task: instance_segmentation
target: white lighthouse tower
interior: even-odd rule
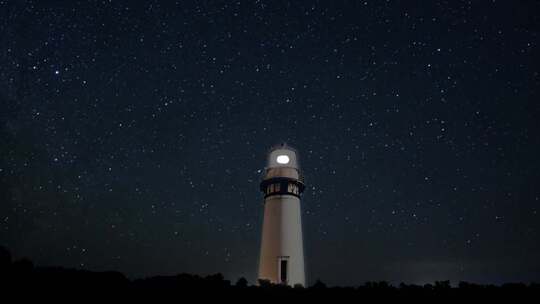
[[[296,151],[290,147],[282,144],[270,151],[262,182],[259,187],[264,194],[264,216],[258,278],[264,280],[268,280],[273,283],[293,286],[297,284],[305,285],[304,257],[301,215],[300,196],[304,189],[303,179],[301,175]]]

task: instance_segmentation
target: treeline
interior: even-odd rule
[[[201,276],[189,274],[180,274],[172,276],[157,276],[140,279],[130,280],[119,272],[97,272],[57,267],[35,267],[31,261],[27,259],[12,261],[8,250],[0,246],[0,273],[1,287],[11,290],[19,289],[26,290],[44,290],[48,293],[62,293],[80,291],[105,291],[117,294],[135,295],[139,293],[179,296],[192,295],[209,296],[236,295],[261,297],[270,296],[283,296],[323,298],[348,297],[357,297],[372,298],[394,296],[433,296],[456,297],[476,295],[494,298],[510,295],[515,296],[539,297],[540,293],[540,284],[511,283],[500,285],[483,285],[464,282],[460,282],[458,286],[452,287],[449,281],[440,281],[424,285],[409,285],[403,283],[395,287],[387,282],[369,282],[357,287],[327,287],[323,282],[318,281],[310,287],[277,285],[264,281],[260,281],[255,285],[250,285],[245,278],[241,278],[233,284],[220,274]]]

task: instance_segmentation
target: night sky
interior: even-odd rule
[[[258,188],[269,148],[284,141],[298,150],[307,186],[302,202],[307,279],[310,284],[319,278],[329,285],[355,285],[377,280],[423,284],[437,280],[495,283],[540,280],[540,1],[518,1],[225,1],[221,2],[109,1],[0,1],[0,243],[10,249],[15,258],[28,257],[38,265],[54,265],[95,270],[118,270],[133,278],[186,272],[203,275],[220,272],[233,282],[243,275],[252,283],[256,280],[263,211],[263,197]]]

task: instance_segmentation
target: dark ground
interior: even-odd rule
[[[272,284],[262,281],[257,285],[250,285],[243,277],[233,284],[220,274],[209,275],[204,277],[190,274],[180,274],[173,276],[157,276],[131,280],[118,271],[96,272],[58,267],[37,267],[28,259],[11,260],[10,252],[0,246],[0,280],[4,295],[11,293],[16,294],[23,298],[30,297],[42,298],[52,296],[56,298],[79,296],[81,300],[106,295],[108,300],[115,298],[139,300],[155,300],[160,298],[181,299],[197,297],[203,298],[214,297],[222,299],[229,296],[266,300],[275,297],[286,297],[318,300],[325,299],[348,298],[361,300],[401,297],[418,300],[423,299],[451,300],[456,299],[500,299],[511,300],[521,298],[526,299],[530,302],[535,302],[540,293],[540,284],[510,283],[499,285],[482,285],[464,282],[460,282],[458,286],[451,286],[450,281],[439,281],[421,286],[402,283],[398,286],[393,286],[386,282],[367,282],[362,286],[336,287],[327,287],[321,280],[308,287],[297,286],[293,287]]]

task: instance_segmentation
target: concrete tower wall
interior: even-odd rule
[[[288,275],[287,285],[301,284],[305,286],[304,258],[301,217],[301,210],[300,201],[298,197],[290,195],[277,195],[268,197],[265,202],[262,240],[259,268],[259,278],[269,280],[274,283],[280,283],[280,259],[287,259]]]

